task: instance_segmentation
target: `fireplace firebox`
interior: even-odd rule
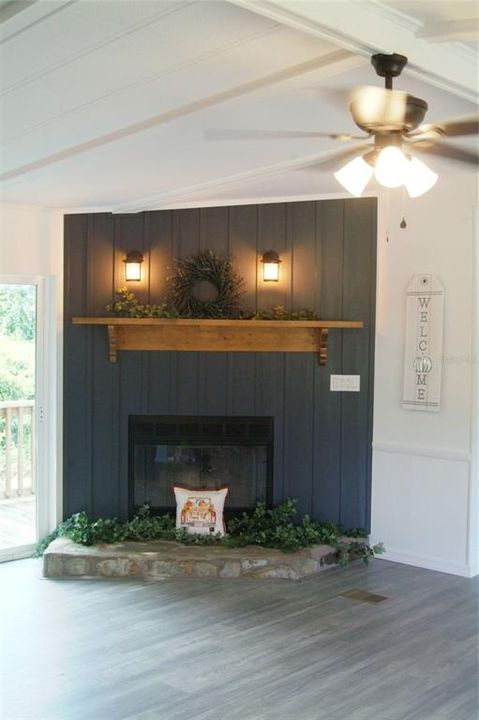
[[[129,417],[129,508],[130,516],[147,502],[153,514],[175,511],[176,506],[173,485],[197,489],[215,489],[229,487],[225,505],[225,516],[230,517],[253,508],[258,501],[264,501],[270,506],[272,502],[273,453],[274,424],[271,417],[189,416],[167,416],[143,415]]]

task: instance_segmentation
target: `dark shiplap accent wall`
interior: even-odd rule
[[[94,515],[126,517],[128,504],[127,481],[128,415],[133,414],[171,414],[252,415],[275,416],[274,501],[290,496],[299,498],[299,512],[349,525],[369,527],[373,383],[375,283],[376,271],[376,199],[359,199],[163,211],[129,215],[94,214],[65,216],[64,515],[84,509]],[[330,332],[328,367],[320,368],[313,354],[245,353],[120,352],[117,365],[108,363],[106,328],[71,325],[71,316],[105,315],[105,305],[112,301],[114,288],[124,285],[122,261],[127,251],[135,248],[144,252],[143,281],[131,285],[143,302],[161,302],[171,260],[207,248],[233,257],[235,268],[246,280],[245,308],[264,309],[280,303],[289,308],[312,307],[325,319],[364,320],[364,330]],[[271,247],[282,255],[280,284],[262,283],[258,271],[260,254]],[[330,373],[361,374],[360,393],[330,393],[329,384]]]

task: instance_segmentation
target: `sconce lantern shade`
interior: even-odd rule
[[[125,281],[141,281],[141,264],[144,259],[142,254],[139,251],[133,250],[128,253],[126,257],[123,261],[125,264]]]
[[[274,250],[269,250],[263,254],[261,261],[263,264],[263,282],[279,282],[279,266],[281,262],[278,254]]]

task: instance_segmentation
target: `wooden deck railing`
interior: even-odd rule
[[[16,401],[0,401],[0,498],[9,498],[17,496],[31,495],[35,493],[34,450],[34,408],[35,404],[33,400],[18,400]]]

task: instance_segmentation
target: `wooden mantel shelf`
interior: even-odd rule
[[[363,327],[363,321],[333,321],[319,320],[309,321],[190,319],[164,319],[105,317],[73,317],[73,324],[107,326],[109,342],[109,360],[114,363],[117,359],[117,352],[121,350],[138,351],[175,351],[254,352],[312,352],[317,353],[320,365],[324,366],[327,362],[327,346],[329,329],[359,329]]]

